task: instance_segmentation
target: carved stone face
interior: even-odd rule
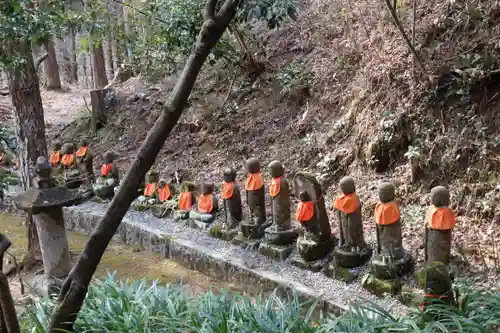
[[[89,145],[89,140],[84,138],[85,139],[81,139],[79,143],[79,147],[84,147]]]
[[[159,177],[158,172],[154,171],[155,170],[151,170],[147,173],[146,178],[146,182],[149,183],[157,183],[159,179]]]
[[[271,175],[271,177],[276,178],[274,177],[279,177],[283,176],[284,172],[284,169],[281,163],[280,162],[275,160],[276,161],[272,161],[268,166],[269,171]]]
[[[261,171],[260,164],[260,162],[258,158],[251,158],[246,161],[246,165],[245,166],[248,173],[257,173]]]
[[[224,181],[227,182],[234,182],[236,178],[236,171],[232,168],[225,168],[223,172]]]
[[[103,157],[104,163],[108,164],[113,162],[114,160],[114,155],[111,151],[107,151],[104,155]]]
[[[61,150],[61,143],[58,141],[56,141],[52,143],[51,147],[53,151],[57,151]]]
[[[164,188],[167,184],[167,183],[164,179],[160,179],[158,183],[158,187],[160,188]]]
[[[431,189],[431,201],[433,205],[438,206],[448,206],[450,203],[450,194],[448,189],[442,186],[437,186]]]
[[[61,151],[61,153],[66,154],[70,154],[74,153],[74,144],[70,143],[66,143],[62,146]]]
[[[339,186],[342,193],[346,194],[350,194],[355,192],[355,183],[353,178],[346,176],[348,177],[343,177],[339,182]]]
[[[395,198],[395,188],[393,184],[389,182],[384,182],[379,185],[378,190],[379,198],[381,202],[385,203],[393,201]]]
[[[304,191],[300,192],[299,196],[299,200],[303,202],[306,202],[311,201],[311,197],[310,197],[309,193],[305,192],[307,191]]]
[[[213,192],[214,187],[213,183],[209,182],[203,182],[201,185],[201,192],[204,194],[212,194]]]

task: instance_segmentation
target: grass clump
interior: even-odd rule
[[[274,295],[264,298],[252,298],[233,294],[208,292],[199,297],[189,297],[184,291],[181,285],[172,285],[162,286],[155,282],[151,283],[141,280],[130,283],[118,281],[110,274],[107,279],[92,284],[75,326],[75,332],[112,332],[143,333],[181,332],[200,333],[230,332],[247,333],[324,333],[328,332],[361,333],[406,332],[410,333],[431,332],[461,332],[468,333],[497,332],[500,326],[500,295],[484,292],[467,291],[462,294],[459,308],[454,308],[437,304],[431,306],[424,312],[414,309],[408,316],[396,317],[376,305],[365,301],[355,304],[340,318],[324,317],[318,321],[312,320],[315,308],[315,303],[305,304],[299,302],[297,295],[292,295],[289,300],[284,301]],[[54,305],[49,299],[34,303],[23,319],[24,331],[34,333],[46,333],[49,316]]]

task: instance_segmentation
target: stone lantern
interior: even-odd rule
[[[68,274],[71,267],[71,258],[65,230],[62,207],[74,204],[79,198],[77,191],[69,189],[65,187],[58,187],[55,180],[51,175],[52,167],[45,157],[39,157],[37,160],[36,171],[36,176],[34,180],[34,186],[15,198],[18,207],[32,214],[38,232],[46,281],[49,292],[53,292],[57,282],[65,278]]]

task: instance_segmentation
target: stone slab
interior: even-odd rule
[[[276,260],[283,261],[288,258],[295,248],[295,244],[289,245],[277,245],[269,244],[265,242],[264,242],[260,244],[258,251],[259,253],[268,257]]]
[[[156,218],[149,213],[141,213],[131,210],[125,216],[114,238],[132,245],[139,245],[152,252],[160,254],[189,268],[196,270],[213,278],[235,284],[251,294],[260,294],[276,291],[278,295],[285,297],[291,295],[292,291],[298,294],[301,301],[318,301],[318,310],[338,314],[342,313],[351,301],[359,299],[372,301],[388,309],[397,302],[394,298],[379,299],[363,289],[360,283],[347,284],[327,277],[323,274],[297,268],[287,261],[283,262],[272,260],[254,251],[245,250],[228,242],[211,237],[203,231],[191,228],[170,218],[160,219]],[[90,234],[104,214],[107,206],[90,202],[85,202],[78,206],[64,207],[65,224],[68,230],[77,231]],[[393,312],[404,312],[404,306],[398,303]]]
[[[330,252],[324,257],[314,261],[305,261],[298,253],[294,253],[290,258],[290,263],[295,266],[302,269],[309,270],[313,272],[318,272],[322,271],[326,269],[329,262],[331,261],[332,257],[332,252]]]

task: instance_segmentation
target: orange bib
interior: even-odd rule
[[[167,184],[162,188],[158,188],[158,199],[162,202],[169,200],[171,195],[168,184]]]
[[[49,162],[50,162],[52,166],[56,166],[61,160],[61,156],[60,152],[53,152],[50,156]]]
[[[429,228],[437,230],[451,230],[455,227],[456,219],[455,215],[452,210],[448,207],[442,207],[442,208],[432,205],[429,209],[428,220],[428,224]]]
[[[108,164],[102,164],[101,167],[101,176],[104,177],[108,176],[108,175],[112,169],[112,164],[110,163]]]
[[[211,213],[213,209],[213,195],[211,194],[201,194],[199,197],[197,205],[198,211],[204,213]]]
[[[191,210],[192,204],[192,196],[191,192],[181,192],[179,198],[178,206],[179,210],[186,211],[187,211]]]
[[[377,224],[382,225],[389,225],[395,223],[400,217],[399,209],[395,202],[384,203],[380,202],[376,205],[375,212],[375,219]]]
[[[246,190],[250,191],[257,190],[261,189],[264,185],[264,181],[261,172],[258,173],[248,174],[247,180],[245,186]]]
[[[302,223],[306,222],[310,220],[311,220],[314,215],[314,203],[313,201],[309,201],[307,202],[299,202],[296,213],[296,220]]]
[[[85,147],[80,147],[78,151],[76,152],[76,156],[79,157],[84,157],[86,154],[88,150],[88,146],[83,146]]]
[[[280,189],[281,177],[273,177],[271,183],[269,190],[270,196],[273,197],[277,196],[280,192]]]
[[[144,196],[149,197],[153,196],[153,195],[156,190],[156,183],[148,183],[150,184],[146,184],[144,191]]]
[[[224,182],[222,190],[222,199],[226,199],[225,200],[232,198],[235,185],[235,183],[233,182]]]
[[[65,166],[72,166],[74,161],[74,155],[72,154],[65,154],[62,156],[61,163]]]
[[[347,195],[343,194],[337,197],[334,204],[335,209],[336,209],[346,214],[351,214],[355,212],[359,206],[359,201],[356,194],[352,193]]]

